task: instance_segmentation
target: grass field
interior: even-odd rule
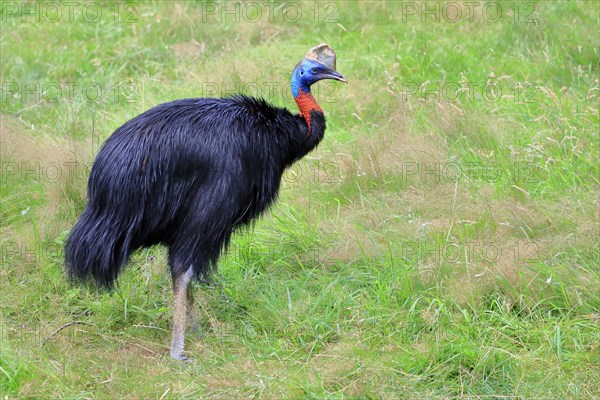
[[[595,1],[509,1],[489,2],[291,2],[193,3],[158,1],[126,3],[84,1],[68,3],[5,1],[1,2],[0,71],[1,94],[0,399],[198,399],[600,399],[600,274],[599,129],[600,9]],[[288,85],[291,70],[311,46],[327,41],[338,53],[338,69],[350,83],[320,82],[315,94],[329,120],[324,142],[286,173],[279,201],[252,229],[239,232],[219,266],[212,288],[197,284],[202,330],[186,342],[192,365],[169,360],[172,293],[164,248],[157,247],[136,252],[113,293],[68,283],[62,268],[62,244],[84,206],[87,174],[101,143],[122,123],[155,105],[178,98],[224,96],[238,92],[264,97],[274,104],[296,110]]]

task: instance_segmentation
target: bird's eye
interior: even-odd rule
[[[318,73],[318,68],[315,67],[311,69],[311,72],[315,74]]]
[[[300,71],[300,75],[303,76],[304,74],[304,72],[302,71]]]

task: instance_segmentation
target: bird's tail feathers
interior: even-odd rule
[[[106,213],[95,213],[88,207],[82,214],[70,233],[65,245],[65,266],[70,277],[84,281],[92,279],[100,285],[110,288],[118,276],[122,268],[127,262],[131,253],[135,248],[133,241],[133,233],[137,227],[133,221],[127,221],[121,218],[117,218]]]

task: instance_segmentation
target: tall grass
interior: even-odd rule
[[[466,2],[293,2],[257,8],[250,3],[148,2],[88,3],[102,14],[96,22],[82,16],[83,3],[73,6],[74,18],[69,21],[67,5],[43,2],[1,2],[1,139],[0,398],[21,398],[349,398],[588,399],[600,396],[597,366],[600,361],[598,178],[599,11],[594,2],[495,2],[476,5],[469,20]],[[195,362],[184,366],[168,360],[172,293],[164,249],[156,246],[136,253],[111,294],[68,282],[62,270],[62,244],[84,205],[88,169],[102,142],[123,122],[159,103],[182,97],[219,96],[239,92],[261,96],[282,107],[295,108],[288,89],[289,72],[308,48],[325,40],[338,52],[338,68],[351,82],[346,86],[320,84],[315,93],[329,118],[323,145],[285,173],[280,201],[253,227],[237,233],[210,285],[196,284],[201,325],[186,344]],[[457,23],[446,13],[458,3],[463,13]],[[501,9],[498,20],[483,12]],[[67,13],[52,23],[57,8]]]

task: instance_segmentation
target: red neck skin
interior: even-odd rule
[[[304,92],[299,88],[299,93],[295,100],[298,106],[300,113],[307,123],[308,129],[309,136],[311,131],[310,114],[311,111],[317,111],[323,113],[323,111],[320,107],[316,102],[314,98],[310,92]]]

